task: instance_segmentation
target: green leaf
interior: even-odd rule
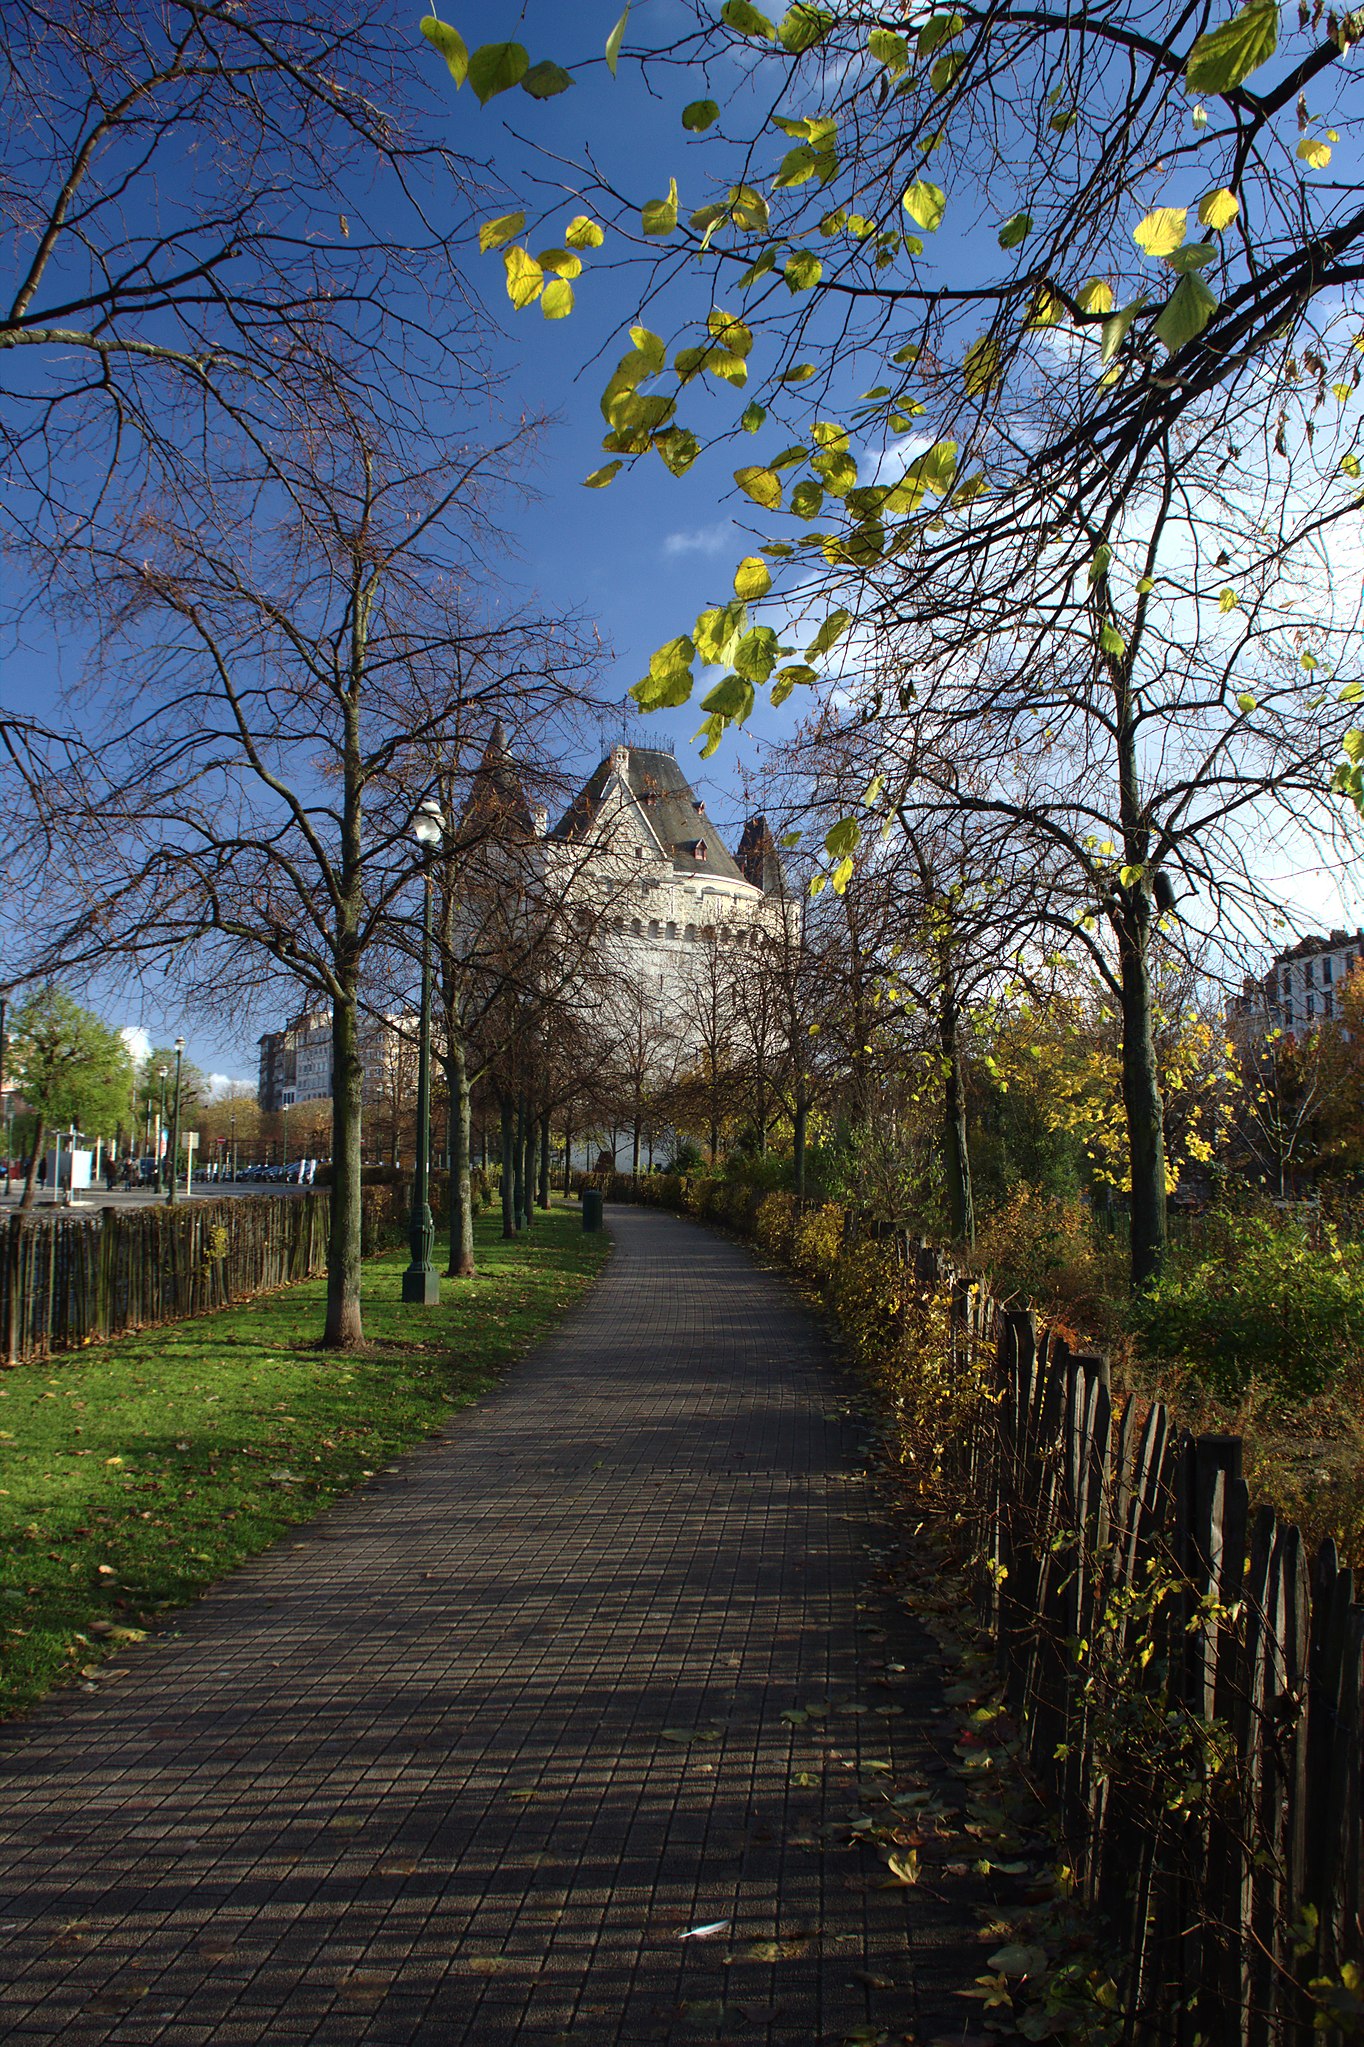
[[[676,230],[678,216],[678,192],[675,178],[670,181],[670,190],[667,198],[648,202],[641,211],[642,232],[647,236],[669,236]]]
[[[666,364],[666,345],[660,337],[641,325],[634,325],[629,331],[636,352],[648,365],[651,374],[661,372]]]
[[[545,285],[541,298],[542,313],[546,319],[555,320],[567,317],[572,311],[575,303],[572,283],[563,277],[555,277]]]
[[[917,54],[920,59],[932,54],[944,42],[961,33],[964,19],[958,14],[934,14],[920,29],[917,38]]]
[[[1106,577],[1112,560],[1112,548],[1105,543],[1097,549],[1089,567],[1087,579],[1089,586],[1093,585]]]
[[[484,223],[479,229],[478,242],[480,251],[486,253],[503,246],[514,238],[524,228],[526,216],[523,212],[515,212]]]
[[[700,443],[695,433],[680,427],[674,427],[654,435],[653,445],[673,475],[680,476],[687,472],[699,456]]]
[[[726,676],[702,698],[700,706],[702,710],[736,723],[743,723],[751,712],[754,704],[755,694],[752,682],[735,673]]]
[[[1249,714],[1255,711],[1257,707],[1257,699],[1249,693],[1243,692],[1238,694],[1236,699],[1238,710],[1243,714]]]
[[[782,498],[782,486],[779,476],[769,468],[758,465],[750,465],[735,471],[734,480],[749,498],[766,509],[773,510],[779,508]]]
[[[689,701],[694,687],[692,675],[686,668],[657,675],[653,673],[637,682],[628,692],[644,711],[676,708]]]
[[[736,570],[733,585],[737,597],[747,601],[753,601],[766,595],[772,587],[772,577],[766,564],[760,557],[751,556],[743,559]]]
[[[1180,275],[1207,267],[1220,253],[1217,244],[1208,242],[1187,243],[1163,259],[1166,266]]]
[[[694,737],[700,737],[702,733],[707,734],[706,743],[701,749],[701,759],[708,759],[714,754],[720,745],[727,722],[725,718],[718,714],[713,714],[703,723]]]
[[[1105,320],[1102,327],[1101,362],[1106,365],[1111,362],[1118,352],[1133,322],[1148,303],[1144,294]]]
[[[719,308],[713,308],[707,319],[707,329],[722,349],[740,358],[746,358],[752,350],[754,337],[751,329],[742,319]]]
[[[825,849],[832,859],[845,858],[856,850],[861,840],[861,828],[857,819],[849,817],[836,822],[826,834],[823,842]]]
[[[1202,279],[1194,272],[1182,278],[1154,323],[1155,333],[1167,350],[1173,353],[1200,333],[1210,321],[1217,308],[1217,300]]]
[[[571,220],[563,236],[568,247],[575,250],[600,247],[605,239],[604,229],[588,215],[578,215]]]
[[[818,517],[824,501],[824,488],[818,481],[806,479],[797,483],[791,492],[790,509],[794,516],[809,521]]]
[[[1312,169],[1323,169],[1331,162],[1332,150],[1329,144],[1316,138],[1304,138],[1297,146],[1296,155]]]
[[[707,610],[697,617],[693,635],[698,656],[706,666],[727,664],[745,631],[747,620],[746,605],[737,600],[722,608]]]
[[[683,127],[692,132],[701,133],[709,129],[719,117],[720,109],[717,103],[712,100],[705,99],[691,102],[684,108],[681,119]]]
[[[468,75],[469,59],[466,43],[454,27],[432,15],[420,20],[420,31],[443,57],[457,88],[461,87]]]
[[[1120,659],[1126,654],[1127,648],[1123,635],[1111,623],[1105,622],[1100,629],[1099,639],[1101,650],[1111,658]]]
[[[813,684],[817,679],[817,671],[805,664],[793,664],[780,670],[771,685],[769,695],[773,707],[779,707],[797,686]]]
[[[909,59],[908,48],[904,38],[894,31],[879,28],[870,31],[867,41],[868,53],[895,76],[908,67]]]
[[[543,60],[529,69],[520,82],[523,90],[533,97],[542,100],[557,96],[571,87],[574,81],[570,73],[558,64],[548,60]]]
[[[789,54],[800,55],[820,42],[833,26],[833,14],[805,0],[795,0],[778,27],[777,34],[782,46]]]
[[[482,105],[487,103],[491,98],[516,86],[526,74],[529,64],[528,54],[522,46],[513,41],[482,46],[474,51],[469,61],[468,76],[472,89]]]
[[[571,281],[582,274],[582,260],[576,253],[564,248],[551,248],[537,253],[536,260],[544,271]]]
[[[602,488],[610,484],[623,466],[622,460],[617,459],[592,472],[584,481],[586,487],[597,489]]]
[[[630,12],[629,0],[609,35],[605,45],[605,59],[608,69],[614,78],[617,74],[618,61]]]
[[[1352,453],[1348,453],[1341,459],[1340,468],[1341,472],[1353,479],[1359,478],[1361,474],[1361,463],[1359,457]]]
[[[833,647],[851,622],[851,613],[844,609],[838,609],[827,617],[806,650],[807,659],[814,660],[826,653]]]
[[[946,195],[942,188],[931,182],[921,179],[915,181],[904,193],[902,203],[905,210],[916,223],[926,231],[933,232],[940,226],[945,213]]]
[[[767,682],[778,658],[778,643],[776,631],[772,627],[760,626],[751,629],[742,636],[730,657],[732,664],[739,676],[751,682]]]
[[[544,277],[540,266],[525,249],[518,246],[505,250],[504,261],[508,296],[516,310],[524,310],[539,297],[544,283]]]
[[[817,374],[817,366],[812,363],[799,363],[781,372],[777,381],[787,384],[798,384],[809,380]]]
[[[1012,216],[999,231],[997,239],[999,248],[1006,250],[1019,246],[1031,230],[1033,225],[1032,216],[1025,212],[1020,212]]]
[[[1188,209],[1184,207],[1165,207],[1156,209],[1146,215],[1133,231],[1133,238],[1148,255],[1158,258],[1170,255],[1185,241]]]
[[[1231,91],[1275,53],[1278,40],[1279,10],[1276,0],[1250,0],[1231,20],[1197,38],[1185,69],[1185,83],[1191,92],[1204,95],[1222,95]]]
[[[1074,126],[1078,119],[1078,112],[1072,109],[1063,112],[1059,112],[1051,117],[1048,124],[1050,130],[1059,134],[1063,134],[1067,132]]]
[[[1239,202],[1234,194],[1226,188],[1217,188],[1206,194],[1198,203],[1197,216],[1200,223],[1216,232],[1221,232],[1233,222],[1239,213]]]
[[[1238,594],[1234,588],[1226,587],[1219,594],[1219,614],[1226,615],[1236,608],[1239,602]]]
[[[726,0],[721,10],[721,19],[739,34],[773,40],[777,34],[773,25],[750,0]]]
[[[940,96],[947,92],[967,62],[967,55],[963,50],[946,53],[935,61],[930,71],[930,87],[934,94]]]
[[[820,280],[823,268],[822,261],[811,251],[796,251],[788,260],[784,269],[785,282],[793,294],[813,288]]]
[[[753,433],[759,431],[767,416],[766,409],[754,400],[745,409],[739,422],[746,432]]]
[[[1000,378],[1001,350],[997,341],[987,336],[979,339],[967,349],[964,361],[965,390],[969,396],[986,395],[998,385]]]
[[[689,635],[679,635],[655,651],[650,658],[650,674],[655,677],[673,675],[680,671],[689,671],[696,654],[695,642]]]

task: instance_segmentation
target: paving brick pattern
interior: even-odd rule
[[[895,2041],[963,2026],[955,1987],[973,1973],[950,1878],[889,1890],[876,1857],[818,1841],[819,1826],[855,1809],[860,1781],[941,1779],[948,1733],[926,1644],[867,1587],[881,1533],[859,1469],[846,1389],[809,1314],[741,1250],[694,1226],[648,1210],[612,1209],[615,1256],[588,1304],[450,1432],[221,1585],[164,1632],[122,1656],[123,1678],[59,1698],[0,1734],[0,2039],[246,2047],[246,2043],[628,2043],[750,2040],[805,2047],[884,2025]],[[813,1703],[826,1718],[783,1720]]]

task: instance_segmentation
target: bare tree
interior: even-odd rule
[[[0,305],[0,346],[7,368],[0,408],[11,538],[62,547],[110,503],[213,465],[214,438],[271,436],[322,346],[353,386],[395,405],[420,372],[444,382],[455,359],[469,359],[470,334],[452,331],[452,241],[465,217],[460,166],[434,131],[420,52],[396,17],[306,0],[241,7],[228,0],[170,0],[152,9],[133,0],[49,0],[0,12],[0,65],[7,115],[0,155],[0,212],[11,254],[11,289]]]
[[[508,452],[469,447],[417,467],[379,445],[339,400],[325,410],[326,391],[264,466],[196,507],[194,517],[142,520],[117,543],[91,544],[90,571],[110,604],[109,654],[122,645],[125,692],[99,753],[105,781],[60,791],[75,817],[99,817],[99,833],[75,829],[68,853],[52,950],[61,958],[96,961],[116,949],[166,965],[187,944],[211,941],[246,973],[284,970],[330,1006],[333,1062],[333,1185],[325,1342],[340,1346],[360,1342],[361,1019],[364,964],[413,874],[411,762],[457,747],[495,683],[457,658],[479,634],[469,595],[489,533],[480,490]]]

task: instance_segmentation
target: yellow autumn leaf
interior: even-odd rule
[[[1199,202],[1198,211],[1199,222],[1206,227],[1219,232],[1229,226],[1239,213],[1239,202],[1234,194],[1226,188],[1217,188],[1205,195]]]
[[[772,579],[766,564],[760,557],[750,556],[741,561],[735,573],[733,587],[737,597],[745,601],[753,601],[766,595],[772,587]]]

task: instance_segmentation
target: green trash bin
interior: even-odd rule
[[[595,1232],[602,1230],[603,1220],[603,1196],[600,1188],[586,1187],[582,1190],[582,1227],[584,1232]]]

